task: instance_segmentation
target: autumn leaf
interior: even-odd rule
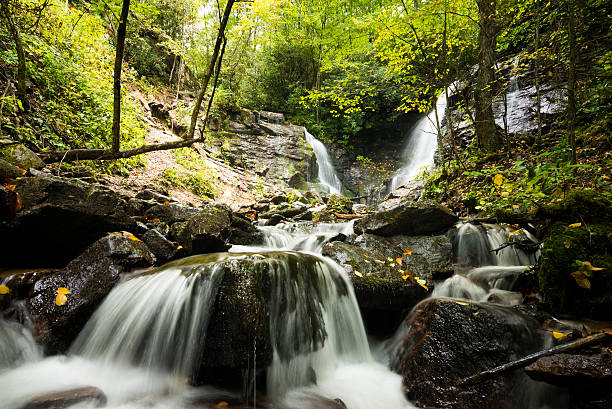
[[[574,223],[569,225],[568,227],[571,228],[577,228],[581,226],[583,224],[579,222],[578,223]]]
[[[363,274],[356,270],[355,269],[354,274],[357,276],[363,278]]]
[[[362,260],[366,263],[372,263],[368,260],[366,259]]]
[[[228,402],[224,401],[221,401],[217,403],[216,407],[219,408],[225,408],[229,406]]]
[[[409,247],[404,250],[403,256],[410,255],[412,254],[412,248]]]
[[[9,294],[10,292],[10,288],[5,285],[0,285],[0,294]]]
[[[375,259],[374,261],[380,264],[385,264],[385,262],[381,260]]]
[[[16,187],[16,185],[12,184],[10,184],[5,186],[5,189],[9,191],[14,191]]]
[[[408,274],[404,274],[406,275],[402,275],[402,279],[405,280],[406,280],[411,276]]]
[[[561,339],[567,336],[570,333],[566,333],[555,331],[552,332],[554,338],[557,339]]]
[[[58,294],[56,297],[55,301],[56,305],[60,306],[64,305],[67,301],[67,296],[64,294]]]
[[[121,234],[125,237],[131,240],[138,242],[142,242],[143,241],[139,239],[131,233],[130,233],[126,231],[122,231]]]
[[[61,287],[56,290],[57,295],[58,294],[62,294],[64,295],[68,294],[72,294],[71,293],[68,289],[64,287]]]
[[[501,186],[504,180],[503,175],[499,174],[496,174],[493,178],[493,183],[498,186]]]
[[[390,257],[389,257],[386,259],[390,262],[393,262],[393,259]]]
[[[395,261],[396,261],[398,265],[402,266],[403,262],[403,259],[401,257],[397,257]]]
[[[571,275],[575,280],[578,286],[583,287],[581,288],[589,289],[591,288],[591,284],[588,278],[590,274],[586,271],[582,270],[578,270],[571,273]]]

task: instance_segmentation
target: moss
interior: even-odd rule
[[[559,221],[561,220],[573,222],[600,222],[612,223],[612,203],[606,198],[594,191],[590,190],[578,190],[572,192],[562,201],[541,207],[536,211],[534,215],[536,219],[550,219],[554,221]]]
[[[609,318],[609,312],[612,307],[612,241],[610,235],[612,228],[611,223],[589,224],[584,223],[579,227],[568,227],[568,222],[555,222],[544,242],[541,265],[538,271],[538,277],[541,290],[554,313],[571,314],[596,318]],[[583,261],[588,261],[594,266],[603,268],[603,270],[590,272],[591,289],[585,289],[578,286],[570,273],[578,269],[575,264],[576,260]]]
[[[341,213],[350,213],[352,210],[352,205],[353,205],[351,200],[341,195],[335,194],[330,194],[327,201],[327,208],[329,211]]]

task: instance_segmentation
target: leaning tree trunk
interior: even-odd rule
[[[13,20],[9,6],[8,0],[1,0],[0,3],[1,12],[6,22],[14,42],[18,60],[17,79],[17,96],[21,104],[23,109],[27,109],[26,98],[26,58],[22,40],[18,29]]]
[[[575,21],[575,10],[573,0],[569,0],[566,5],[568,16],[568,32],[569,54],[568,83],[567,87],[568,89],[567,125],[569,143],[571,148],[571,163],[575,165],[576,161],[575,120],[577,108],[576,103],[575,87],[576,85],[576,61],[577,57],[576,46]]]
[[[120,126],[121,104],[121,73],[123,58],[127,25],[128,14],[129,12],[130,0],[123,0],[122,9],[117,32],[116,53],[114,68],[113,85],[113,91],[114,97],[113,108],[112,141],[112,147],[111,149],[113,153],[118,153],[120,148]]]
[[[479,12],[479,66],[475,94],[475,132],[481,147],[487,152],[495,152],[499,150],[501,146],[501,141],[496,132],[496,127],[492,108],[493,90],[495,75],[494,69],[495,61],[496,33],[495,11],[496,9],[495,0],[477,0]]]
[[[187,138],[192,140],[194,137],[198,117],[203,100],[209,83],[215,69],[217,59],[223,42],[225,29],[227,25],[231,12],[235,0],[228,0],[222,17],[217,35],[216,41],[206,74],[202,80],[201,88],[195,103],[195,105],[192,113],[190,126]]]

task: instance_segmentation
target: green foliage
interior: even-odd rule
[[[187,189],[201,196],[205,197],[214,198],[218,193],[216,183],[218,176],[215,171],[209,168],[203,158],[193,148],[183,148],[174,150],[174,155],[180,167],[169,167],[164,170],[162,176],[162,182],[170,187]]]

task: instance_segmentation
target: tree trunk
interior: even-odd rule
[[[569,54],[568,81],[568,96],[567,119],[567,126],[569,143],[571,148],[571,163],[575,165],[576,161],[575,121],[576,113],[577,112],[575,91],[576,79],[576,61],[577,57],[576,46],[575,21],[575,9],[573,0],[568,0],[566,4],[568,16],[568,32]]]
[[[489,0],[477,0],[479,12],[479,66],[475,94],[475,131],[480,145],[486,152],[491,153],[498,151],[501,146],[501,141],[496,132],[496,127],[492,108],[493,90],[495,75],[494,69],[495,61],[496,35],[496,23],[495,18],[496,2]]]
[[[540,35],[539,31],[540,25],[540,5],[538,1],[537,5],[536,25],[535,30],[535,36],[534,69],[535,80],[536,94],[536,106],[538,126],[538,132],[536,138],[536,145],[541,144],[542,140],[542,131],[541,108],[541,97],[539,79],[539,73],[540,69],[539,64],[539,47]]]
[[[224,12],[217,35],[216,41],[211,59],[209,63],[208,69],[202,81],[201,89],[196,100],[194,108],[192,113],[190,126],[188,134],[188,139],[193,139],[194,137],[198,117],[201,106],[209,83],[215,68],[216,61],[218,57],[223,41],[225,29],[227,25],[231,12],[235,0],[228,0]]]
[[[120,146],[120,127],[121,105],[121,73],[123,58],[127,25],[128,14],[129,12],[130,0],[123,0],[121,15],[117,31],[116,51],[113,80],[113,93],[114,95],[113,108],[112,141],[112,152],[116,153],[119,152]]]
[[[9,6],[8,0],[0,0],[0,6],[2,10],[2,14],[8,26],[14,41],[18,60],[17,79],[17,96],[24,110],[27,109],[26,98],[26,59],[23,45],[19,31],[12,18],[12,13]]]
[[[203,125],[200,132],[200,140],[203,141],[204,139],[204,132],[207,126],[212,105],[213,101],[216,91],[222,63],[226,47],[227,41],[224,35],[223,43],[216,67],[215,76],[213,83],[213,87],[211,95],[208,104],[204,120]]]

